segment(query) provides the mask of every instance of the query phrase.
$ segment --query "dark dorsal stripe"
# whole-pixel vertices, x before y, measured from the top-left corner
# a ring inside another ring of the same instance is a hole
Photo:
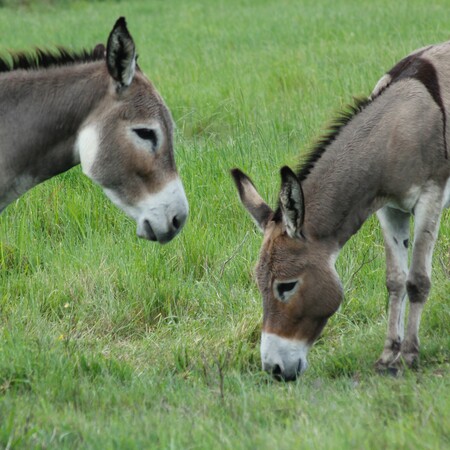
[[[105,48],[102,44],[98,44],[93,50],[89,51],[83,50],[79,52],[74,52],[63,48],[59,48],[54,51],[48,50],[36,49],[33,53],[23,52],[10,53],[9,57],[0,57],[0,72],[8,72],[16,70],[35,70],[58,66],[62,66],[70,64],[92,62],[104,59],[105,55]]]
[[[422,56],[423,53],[428,50],[431,46],[423,49],[411,55],[409,55],[398,62],[388,73],[391,77],[391,83],[399,78],[404,72],[411,70],[410,68],[414,65],[415,61]]]
[[[427,60],[420,57],[426,49],[401,61],[392,69],[387,73],[392,77],[391,84],[403,79],[411,78],[417,80],[423,84],[441,111],[443,123],[443,140],[444,144],[445,158],[448,159],[448,153],[446,135],[446,129],[447,125],[446,112],[441,93],[437,72],[433,64]]]

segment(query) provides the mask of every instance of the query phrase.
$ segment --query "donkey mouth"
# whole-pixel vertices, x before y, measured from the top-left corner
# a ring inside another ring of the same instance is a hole
[[[180,228],[177,229],[173,228],[166,232],[162,233],[156,233],[148,220],[144,220],[141,227],[138,227],[138,236],[141,238],[152,241],[156,241],[160,243],[160,244],[164,244],[169,242],[177,235],[180,230]]]
[[[148,220],[145,220],[143,223],[143,233],[139,234],[139,237],[152,241],[156,241],[158,240]]]

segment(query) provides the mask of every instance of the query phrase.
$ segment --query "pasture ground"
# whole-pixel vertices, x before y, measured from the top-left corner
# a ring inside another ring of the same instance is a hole
[[[137,44],[140,65],[164,96],[177,123],[176,156],[192,210],[183,234],[164,247],[136,239],[134,224],[108,202],[100,190],[76,168],[34,189],[9,207],[0,218],[0,448],[117,449],[165,448],[182,449],[323,449],[442,449],[450,447],[450,213],[445,212],[433,262],[433,289],[424,314],[421,331],[421,368],[399,379],[377,376],[371,368],[382,348],[386,325],[383,242],[377,221],[372,217],[342,251],[337,264],[345,289],[345,301],[309,355],[310,370],[296,383],[275,383],[261,372],[259,354],[261,301],[251,275],[262,239],[239,203],[228,170],[236,166],[246,171],[273,206],[279,187],[279,167],[296,164],[334,114],[355,95],[367,95],[384,72],[409,52],[424,45],[449,39],[448,1],[289,0],[99,1],[0,1],[0,9],[1,51],[63,45],[78,49],[104,42],[116,18],[124,14]]]

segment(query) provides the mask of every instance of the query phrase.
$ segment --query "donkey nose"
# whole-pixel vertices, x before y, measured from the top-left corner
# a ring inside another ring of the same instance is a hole
[[[176,230],[178,229],[180,225],[179,220],[177,217],[178,216],[174,216],[172,220],[172,224],[173,226]]]
[[[182,225],[182,223],[177,215],[175,216],[174,216],[172,220],[172,224],[175,230],[178,230]]]
[[[295,381],[301,373],[302,371],[303,364],[301,359],[299,359],[297,366],[293,368],[294,369],[289,371],[287,370],[283,370],[279,364],[275,364],[269,368],[266,366],[262,368],[271,373],[274,378],[278,381]]]
[[[277,381],[281,381],[283,380],[283,376],[281,368],[278,364],[275,364],[272,369],[272,374]]]
[[[187,214],[182,213],[178,213],[173,217],[171,222],[172,224],[173,230],[177,231],[181,229],[184,225],[186,221],[187,217]]]
[[[157,234],[157,240],[162,244],[166,243],[172,240],[181,230],[187,219],[187,214],[179,213],[175,215],[170,219],[169,217],[169,222],[168,229],[164,232]]]
[[[299,359],[298,365],[297,368],[297,374],[300,374],[302,371],[303,364],[302,359]]]

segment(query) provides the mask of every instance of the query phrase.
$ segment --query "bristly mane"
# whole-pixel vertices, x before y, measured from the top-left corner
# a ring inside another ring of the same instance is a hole
[[[369,97],[355,98],[354,99],[354,104],[350,104],[346,106],[340,111],[335,119],[328,126],[325,133],[318,141],[306,157],[306,159],[296,171],[297,176],[300,182],[304,181],[311,171],[316,163],[321,157],[328,147],[337,137],[341,131],[353,118],[356,115],[364,109],[364,108],[374,100]],[[282,219],[282,214],[280,205],[278,199],[278,204],[272,219],[276,222],[280,222]]]
[[[20,52],[10,53],[9,57],[0,57],[0,72],[9,72],[20,69],[27,70],[35,70],[78,63],[83,63],[96,61],[104,59],[104,46],[100,44],[90,51],[84,50],[77,52],[58,47],[56,51],[37,49],[33,52]]]
[[[362,98],[354,98],[354,104],[347,105],[328,126],[325,133],[317,142],[307,156],[305,161],[301,164],[297,171],[297,176],[300,182],[304,181],[307,176],[311,171],[315,164],[321,157],[328,147],[336,138],[344,127],[351,121],[353,117],[364,109],[372,100],[366,96]]]

